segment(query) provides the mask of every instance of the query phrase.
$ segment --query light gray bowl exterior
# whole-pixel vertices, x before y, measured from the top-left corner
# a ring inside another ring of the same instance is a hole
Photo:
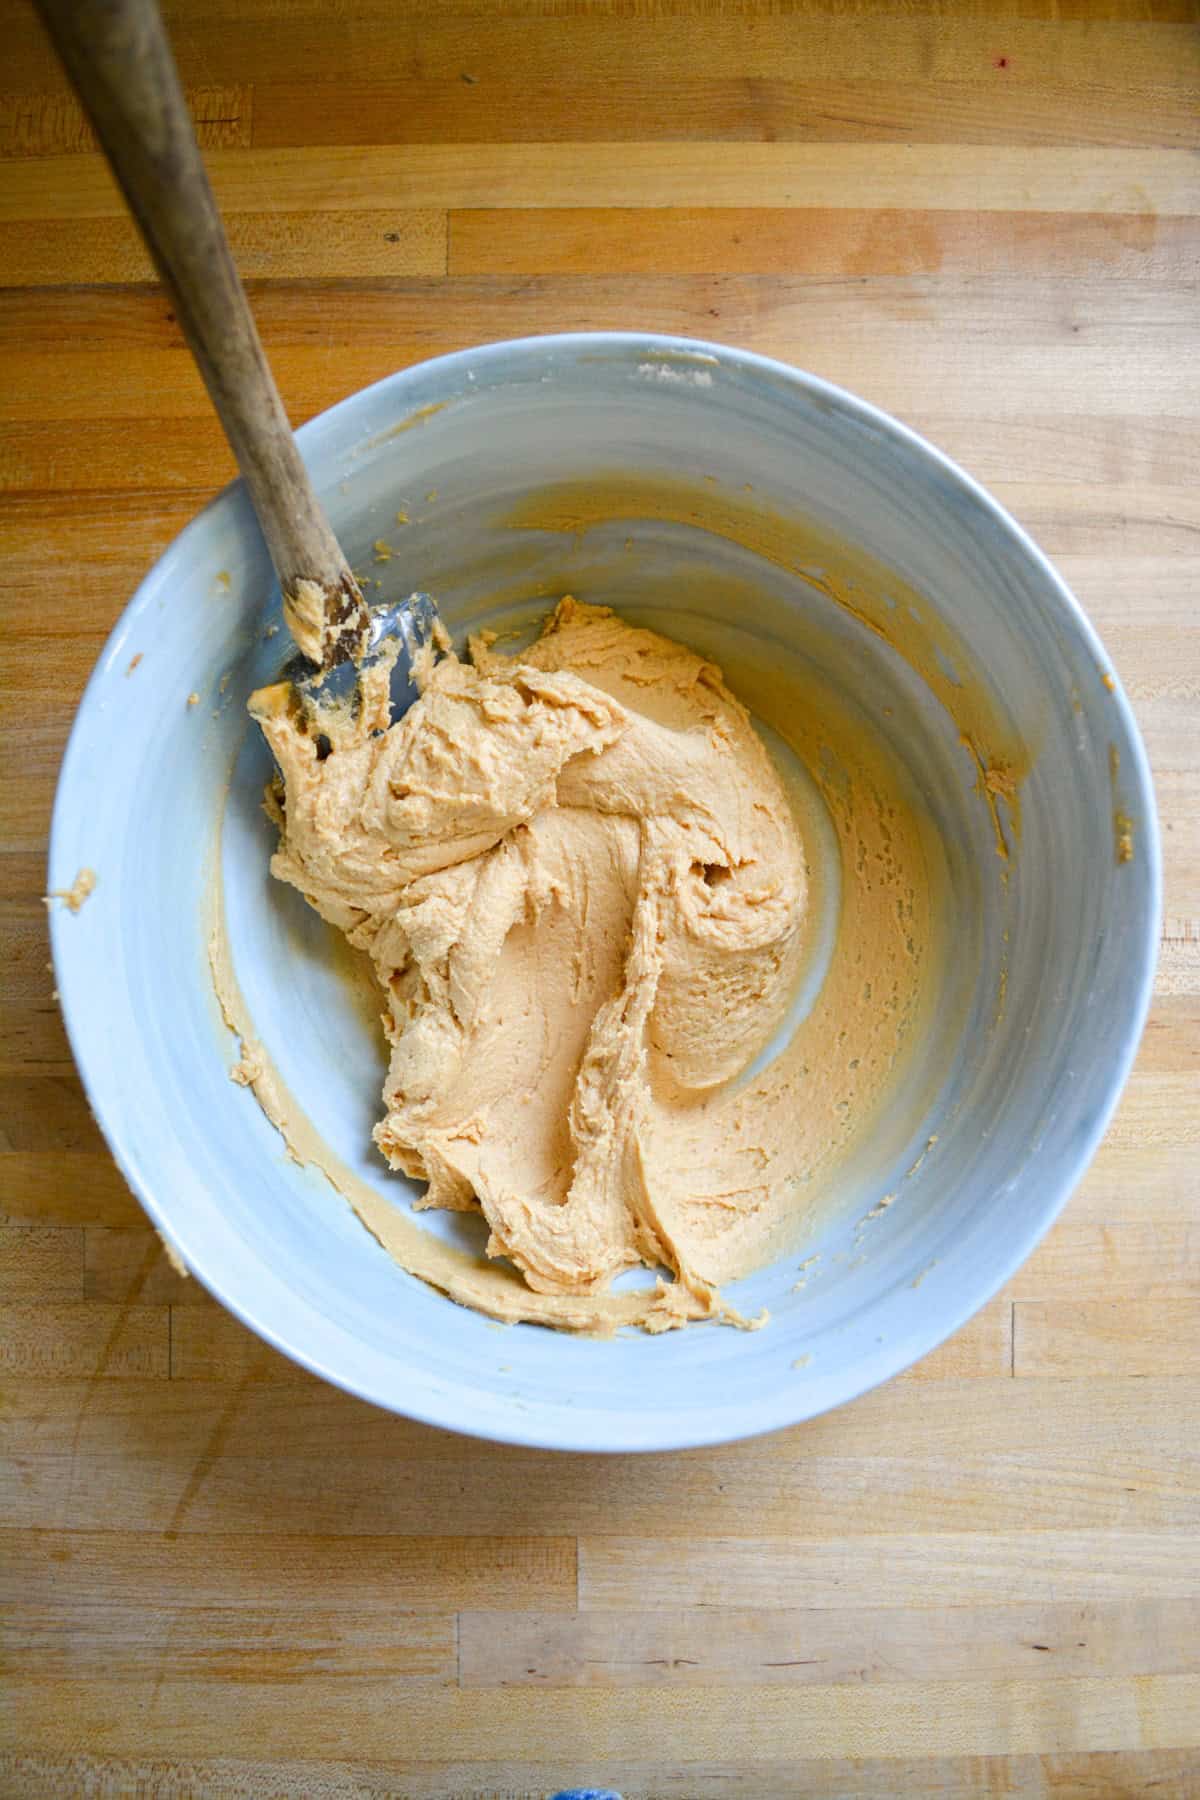
[[[269,1343],[354,1394],[428,1423],[507,1442],[576,1450],[659,1450],[719,1442],[789,1425],[853,1398],[923,1356],[956,1330],[1008,1280],[1058,1214],[1097,1147],[1126,1078],[1149,1006],[1159,926],[1160,856],[1150,773],[1132,713],[1096,635],[1047,559],[988,494],[923,440],[863,402],[811,376],[727,346],[639,334],[588,334],[486,345],[407,370],[355,395],[299,431],[300,446],[353,562],[365,561],[403,503],[426,508],[430,554],[449,556],[472,520],[521,492],[603,467],[752,487],[783,513],[792,507],[868,548],[956,626],[1037,757],[1024,791],[1024,836],[1007,899],[990,870],[979,957],[995,959],[1001,904],[1012,937],[1006,1024],[976,1038],[951,1091],[913,1123],[901,1161],[936,1132],[939,1152],[865,1238],[848,1215],[831,1220],[818,1266],[798,1292],[795,1260],[740,1283],[732,1296],[747,1313],[768,1305],[771,1325],[751,1334],[713,1327],[596,1343],[524,1326],[500,1331],[392,1265],[323,1178],[292,1163],[252,1097],[227,1078],[236,1051],[217,1014],[205,946],[218,859],[223,859],[234,954],[258,1027],[288,1079],[373,1184],[407,1202],[366,1146],[374,1101],[360,1084],[373,1059],[337,1008],[315,921],[281,910],[264,866],[271,836],[252,805],[262,754],[247,733],[243,699],[279,663],[281,643],[261,636],[278,603],[249,504],[235,484],[193,521],[149,573],[114,629],[83,698],[60,773],[48,885],[65,889],[84,865],[97,871],[97,889],[78,914],[54,908],[50,928],[64,1016],[90,1102],[127,1181],[199,1280]],[[273,1036],[270,1009],[289,955],[299,960],[289,1028]],[[328,1044],[296,1042],[327,998],[336,1018],[332,1077]],[[1123,865],[1114,857],[1113,807],[1131,819],[1135,855]],[[455,603],[464,618],[480,598],[465,584]],[[445,409],[398,433],[419,408]],[[772,601],[781,619],[801,589]]]

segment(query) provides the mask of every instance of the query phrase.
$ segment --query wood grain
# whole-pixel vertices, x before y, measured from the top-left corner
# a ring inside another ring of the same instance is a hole
[[[166,1306],[114,1306],[65,1302],[9,1302],[0,1307],[0,1369],[6,1374],[52,1378],[92,1375],[110,1378],[159,1376],[165,1379],[169,1372],[169,1314]]]
[[[140,1229],[113,1228],[102,1224],[90,1225],[84,1233],[82,1264],[82,1298],[122,1303],[137,1297],[147,1304],[209,1304],[208,1292],[173,1266],[160,1239],[145,1225],[144,1216],[139,1214]]]
[[[37,1228],[0,1226],[0,1299],[27,1302],[83,1299],[83,1232],[77,1228]]]
[[[402,1700],[387,1678],[309,1688],[293,1711],[274,1705],[275,1686],[247,1681],[232,1686],[164,1678],[156,1687],[153,1709],[123,1706],[127,1685],[112,1678],[77,1683],[71,1726],[78,1738],[125,1756],[142,1756],[165,1739],[176,1758],[203,1755],[216,1739],[233,1756],[287,1757],[295,1749],[295,1715],[303,1710],[305,1740],[333,1752],[352,1738],[359,1754],[372,1761],[403,1760],[413,1745],[445,1747],[466,1762],[561,1758],[564,1741],[593,1765],[630,1757],[652,1771],[666,1740],[688,1746],[685,1766],[720,1759],[745,1764],[801,1746],[809,1758],[934,1756],[947,1740],[968,1755],[1027,1754],[1056,1750],[1178,1749],[1190,1743],[1200,1699],[1200,1678],[1188,1674],[1125,1678],[929,1683],[920,1704],[907,1684],[687,1689],[557,1689],[550,1706],[537,1690],[469,1691],[416,1685]],[[61,1704],[52,1684],[24,1679],[19,1673],[8,1683],[7,1703],[11,1724],[31,1751],[44,1754],[62,1741]]]
[[[0,157],[47,157],[92,151],[97,148],[95,134],[76,96],[57,88],[48,92],[0,94]],[[252,142],[253,89],[242,83],[216,86],[190,86],[186,91],[186,100],[194,122],[197,139],[203,149],[238,146],[248,148]]]
[[[1200,1404],[1200,1381],[1189,1377],[1014,1380],[1007,1376],[897,1385],[884,1399],[865,1398],[842,1419],[814,1423],[765,1442],[682,1456],[590,1461],[466,1443],[333,1396],[313,1377],[292,1382],[135,1379],[8,1381],[0,1446],[23,1479],[0,1492],[0,1527],[34,1527],[49,1520],[64,1528],[151,1534],[168,1529],[187,1493],[180,1532],[263,1537],[311,1532],[340,1537],[492,1532],[602,1537],[618,1522],[625,1536],[664,1541],[737,1540],[751,1520],[758,1538],[828,1540],[850,1553],[857,1538],[878,1538],[881,1524],[913,1541],[925,1535],[935,1571],[943,1532],[971,1538],[982,1556],[993,1533],[1055,1533],[1064,1542],[1074,1530],[1108,1533],[1118,1567],[1121,1536],[1200,1531],[1200,1454],[1178,1423]],[[219,1427],[222,1450],[190,1495],[191,1476]],[[89,1476],[65,1494],[64,1476],[76,1462]]]
[[[925,274],[1142,277],[1169,282],[1193,277],[1198,269],[1195,236],[1189,220],[1160,218],[1135,209],[1122,213],[1009,212],[994,220],[969,211],[850,207],[681,207],[652,212],[633,209],[456,210],[449,215],[448,272],[455,275],[506,274],[585,274],[598,266],[620,273],[701,275],[717,267],[729,274],[879,275],[906,276]]]
[[[65,1147],[40,1150],[4,1149],[0,1154],[6,1217],[32,1225],[42,1223],[137,1227],[144,1224],[144,1215],[106,1151],[96,1152]],[[35,1085],[25,1081],[3,1084],[8,1097],[20,1108],[48,1105],[52,1081],[42,1078]],[[65,1077],[64,1112],[71,1108],[91,1124],[79,1083]]]
[[[1189,150],[983,146],[912,145],[900,156],[891,145],[703,142],[693,146],[664,142],[562,144],[556,143],[327,146],[319,159],[303,148],[214,151],[205,159],[223,212],[389,210],[406,206],[441,209],[626,206],[635,192],[642,207],[751,206],[857,206],[867,191],[879,207],[1004,213],[1024,209],[1033,190],[1040,211],[1188,216],[1195,210],[1200,176]],[[118,216],[123,205],[108,171],[94,158],[19,159],[9,167],[0,197],[0,222],[42,219],[58,211],[75,220]]]
[[[455,1617],[392,1610],[383,1621],[374,1613],[320,1606],[298,1606],[283,1616],[277,1606],[158,1606],[152,1614],[139,1604],[117,1602],[90,1607],[81,1620],[76,1602],[66,1603],[17,1604],[8,1610],[3,1627],[3,1649],[19,1660],[24,1679],[51,1682],[103,1678],[116,1654],[124,1660],[128,1646],[135,1649],[124,1665],[128,1674],[154,1682],[167,1666],[181,1679],[220,1684],[248,1681],[298,1688],[367,1677],[404,1683],[448,1684],[456,1678]]]
[[[1018,1302],[1014,1308],[1014,1373],[1020,1377],[1040,1374],[1089,1376],[1100,1372],[1143,1376],[1200,1374],[1200,1298],[1176,1297],[1173,1291],[1168,1297],[1116,1302],[1111,1299]]]
[[[935,1681],[955,1678],[1042,1679],[1187,1672],[1200,1624],[1200,1599],[1138,1600],[930,1608],[839,1605],[834,1609],[701,1607],[509,1614],[501,1634],[491,1613],[465,1611],[459,1618],[460,1678],[464,1686],[742,1686]]]
[[[65,1599],[92,1609],[152,1593],[155,1607],[255,1612],[270,1605],[320,1606],[336,1613],[374,1613],[392,1621],[397,1609],[442,1613],[495,1600],[499,1606],[513,1605],[534,1586],[547,1592],[547,1605],[573,1606],[576,1586],[575,1541],[564,1537],[430,1536],[348,1540],[279,1534],[276,1558],[263,1559],[257,1546],[241,1536],[67,1532],[16,1533],[10,1547],[23,1605],[53,1605]]]
[[[1074,1528],[1063,1532],[992,1531],[984,1547],[973,1533],[862,1535],[852,1547],[827,1539],[739,1537],[690,1541],[616,1537],[583,1538],[580,1543],[580,1609],[736,1606],[762,1609],[864,1606],[884,1588],[889,1606],[945,1607],[1066,1600],[1084,1603],[1115,1599],[1200,1597],[1200,1533],[1109,1533]]]
[[[795,1755],[737,1763],[718,1757],[682,1763],[665,1759],[660,1749],[650,1760],[605,1759],[606,1777],[628,1795],[653,1795],[656,1800],[691,1800],[709,1794],[741,1796],[748,1800],[836,1800],[895,1800],[898,1781],[930,1800],[994,1800],[997,1794],[1073,1800],[1193,1800],[1197,1763],[1189,1750],[1009,1755],[855,1758],[849,1762]],[[452,1755],[433,1764],[401,1756],[380,1762],[222,1756],[162,1759],[99,1754],[2,1756],[0,1770],[15,1800],[43,1800],[47,1791],[111,1795],[172,1792],[216,1794],[250,1800],[261,1794],[295,1793],[327,1800],[354,1800],[402,1793],[406,1800],[494,1800],[495,1795],[535,1800],[555,1791],[562,1777],[562,1760],[531,1761],[526,1758],[459,1761]]]
[[[388,215],[349,211],[330,215],[320,236],[313,236],[307,212],[242,212],[229,219],[229,238],[240,270],[247,281],[276,281],[323,277],[383,277],[440,275],[446,268],[448,235],[447,214],[429,209],[411,208]],[[0,224],[0,253],[8,286],[134,284],[154,279],[149,257],[132,223],[122,217],[77,220],[60,218]],[[1173,267],[1177,266],[1167,246],[1165,255]]]
[[[950,1342],[898,1380],[831,1416],[760,1441],[674,1456],[585,1459],[468,1442],[383,1413],[329,1387],[266,1348],[169,1262],[89,1115],[53,995],[42,890],[53,787],[74,709],[102,644],[144,571],[233,469],[180,334],[31,12],[16,0],[0,70],[0,734],[0,1530],[0,1790],[7,1796],[543,1796],[576,1779],[607,1781],[632,1800],[977,1800],[1192,1800],[1200,1791],[1200,639],[1195,600],[1200,572],[1200,33],[1193,0],[344,0],[167,0],[180,71],[289,414],[298,422],[393,369],[476,340],[588,327],[658,328],[726,339],[810,367],[898,413],[986,481],[1053,556],[1103,637],[1150,748],[1164,828],[1164,921],[1155,1002],[1134,1071],[1105,1142],[1060,1221],[1006,1289]]]
[[[734,1795],[753,1800],[863,1800],[895,1800],[898,1780],[928,1800],[994,1800],[997,1794],[1073,1800],[1193,1800],[1197,1763],[1189,1750],[893,1758],[855,1757],[850,1763],[796,1754],[739,1764],[720,1757],[682,1763],[665,1759],[660,1750],[650,1760],[605,1759],[606,1777],[628,1795],[653,1795],[656,1800],[696,1800],[697,1795]],[[535,1800],[555,1791],[562,1777],[562,1757],[539,1762],[524,1758],[459,1761],[452,1755],[433,1764],[401,1756],[381,1762],[291,1758],[266,1761],[256,1756],[173,1757],[165,1769],[163,1759],[99,1754],[2,1756],[0,1772],[15,1800],[43,1800],[46,1792],[114,1795],[172,1793],[163,1783],[174,1782],[176,1792],[230,1796],[248,1800],[262,1794],[295,1793],[327,1800],[354,1800],[402,1793],[406,1800],[492,1800],[498,1795]]]
[[[1199,403],[1200,376],[1177,352],[1195,317],[1193,288],[1119,279],[1086,300],[1047,282],[880,277],[871,284],[877,307],[868,326],[860,315],[861,277],[813,283],[799,276],[450,277],[441,285],[442,306],[432,308],[423,282],[354,289],[338,298],[348,342],[330,341],[327,305],[318,287],[270,286],[255,296],[256,314],[293,414],[301,420],[344,395],[346,384],[372,381],[395,367],[500,334],[516,319],[527,332],[639,327],[650,316],[659,328],[693,336],[727,333],[732,319],[746,348],[783,355],[833,380],[854,381],[866,396],[916,424],[932,410],[929,369],[911,355],[913,334],[937,318],[946,330],[937,355],[936,416],[959,421],[959,444],[970,444],[964,425],[975,415],[1015,422],[1035,414],[1076,415],[1081,391],[1089,393],[1089,411],[1103,419],[1126,419],[1142,405],[1158,419],[1185,422]],[[4,298],[0,342],[12,350],[15,378],[0,395],[0,429],[13,424],[206,417],[207,398],[160,296],[70,289],[52,296],[19,290]],[[1075,537],[1070,549],[1151,552],[1160,538],[1131,531],[1147,511],[1156,530],[1177,515],[1180,529],[1194,535],[1197,501],[1173,480],[1168,502],[1156,485],[1128,479],[1112,497],[1073,495],[1107,522]],[[1020,465],[1008,466],[1008,498],[1022,497]],[[1040,498],[1043,511],[1076,484],[1064,480]]]

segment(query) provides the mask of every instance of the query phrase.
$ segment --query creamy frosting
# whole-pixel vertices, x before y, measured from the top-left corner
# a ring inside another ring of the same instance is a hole
[[[436,1240],[362,1183],[331,1176],[392,1256],[457,1299],[495,1315],[599,1332],[634,1322],[655,1331],[709,1316],[745,1324],[720,1289],[797,1245],[866,1124],[875,1122],[929,999],[933,924],[943,879],[938,841],[880,739],[818,683],[789,677],[790,738],[813,792],[784,784],[745,710],[711,661],[608,610],[565,599],[530,648],[503,655],[488,632],[470,640],[468,661],[447,652],[424,663],[419,700],[392,725],[386,667],[363,676],[358,705],[308,714],[287,684],[258,691],[251,702],[279,766],[267,803],[281,833],[272,868],[370,960],[391,1055],[375,1139],[392,1167],[428,1184],[419,1205],[483,1212],[489,1256],[480,1261]],[[250,1037],[243,1075],[303,1159],[327,1164]],[[840,890],[832,952],[809,1003],[793,1011],[831,879]],[[638,1292],[609,1292],[612,1278],[638,1263],[674,1275]],[[832,847],[815,857],[820,812]]]
[[[787,1153],[754,1146],[688,1166],[696,1123],[778,1032],[795,990],[804,947],[806,879],[804,850],[788,798],[746,712],[711,663],[668,639],[566,599],[531,649],[506,657],[484,636],[472,640],[470,664],[447,654],[426,670],[420,699],[398,723],[386,728],[386,673],[369,679],[359,711],[325,719],[328,754],[284,689],[264,690],[253,703],[282,772],[281,843],[271,866],[373,960],[392,1057],[376,1141],[392,1166],[429,1183],[423,1205],[482,1209],[490,1228],[489,1254],[509,1258],[531,1288],[547,1295],[587,1295],[637,1263],[674,1270],[684,1291],[670,1305],[688,1315],[719,1309],[715,1286],[744,1263],[739,1223],[785,1203]]]

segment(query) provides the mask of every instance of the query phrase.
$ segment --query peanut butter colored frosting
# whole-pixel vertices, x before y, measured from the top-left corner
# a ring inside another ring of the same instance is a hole
[[[284,688],[262,689],[251,701],[281,771],[270,802],[281,836],[271,867],[372,963],[391,1055],[375,1140],[391,1167],[427,1184],[420,1206],[483,1212],[498,1281],[442,1279],[426,1250],[418,1272],[495,1316],[592,1329],[633,1321],[655,1330],[714,1315],[744,1324],[720,1291],[798,1239],[815,1176],[865,1122],[917,1009],[928,928],[923,834],[869,770],[841,769],[826,795],[844,866],[856,857],[860,877],[844,895],[838,945],[812,1010],[790,1035],[784,1030],[810,950],[813,880],[797,808],[744,708],[711,662],[667,638],[566,598],[531,647],[507,656],[486,632],[471,640],[468,661],[447,650],[422,669],[419,700],[391,725],[386,668],[365,676],[359,709],[330,713],[321,743]],[[612,1279],[640,1264],[672,1276],[637,1294],[609,1295]],[[376,1203],[367,1222],[397,1258],[423,1233],[388,1232]]]

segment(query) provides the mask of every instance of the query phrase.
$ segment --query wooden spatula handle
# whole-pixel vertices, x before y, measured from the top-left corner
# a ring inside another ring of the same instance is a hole
[[[36,0],[39,12],[90,119],[162,278],[246,482],[283,590],[286,616],[301,651],[323,667],[362,654],[369,629],[365,603],[304,469],[234,263],[202,160],[156,0]]]

